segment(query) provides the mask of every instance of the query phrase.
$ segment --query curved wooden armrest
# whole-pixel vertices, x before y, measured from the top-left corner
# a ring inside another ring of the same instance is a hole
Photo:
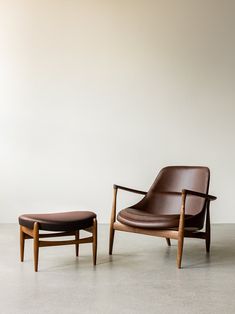
[[[206,194],[199,192],[194,191],[185,189],[183,189],[182,192],[182,194],[189,195],[193,195],[207,199],[211,201],[216,200],[217,198],[217,197],[207,194]]]
[[[134,193],[145,195],[147,194],[147,192],[133,189],[131,188],[125,187],[118,185],[114,184],[113,187],[115,189],[119,189]]]

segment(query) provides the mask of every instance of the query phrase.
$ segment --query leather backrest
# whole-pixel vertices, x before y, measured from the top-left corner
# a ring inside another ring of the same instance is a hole
[[[152,213],[161,214],[178,214],[181,206],[181,195],[182,189],[187,189],[197,191],[197,192],[208,193],[210,177],[210,172],[207,167],[185,166],[169,166],[171,167],[166,167],[161,170],[145,197],[137,204],[133,207]],[[195,196],[187,196],[186,207],[186,214],[196,215],[204,209],[205,203],[205,199]]]

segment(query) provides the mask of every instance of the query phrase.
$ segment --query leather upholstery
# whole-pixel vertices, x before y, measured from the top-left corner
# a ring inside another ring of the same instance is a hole
[[[144,198],[138,203],[126,209],[120,211],[116,219],[121,223],[135,227],[155,229],[166,229],[177,228],[179,224],[179,217],[181,205],[181,195],[182,189],[187,189],[207,194],[209,189],[210,173],[209,169],[206,167],[171,166],[163,168],[160,172]],[[185,218],[185,227],[188,227],[202,230],[205,216],[205,199],[194,195],[188,195],[186,199]]]
[[[19,224],[33,230],[34,222],[39,222],[39,230],[56,231],[72,231],[87,228],[93,226],[93,218],[96,218],[96,214],[92,212],[88,211],[74,211],[70,212],[55,213],[43,214],[24,214],[19,217]]]

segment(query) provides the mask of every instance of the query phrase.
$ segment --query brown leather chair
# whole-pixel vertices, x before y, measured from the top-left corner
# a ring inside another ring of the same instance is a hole
[[[38,270],[38,265],[39,247],[66,245],[75,245],[76,255],[77,257],[79,253],[79,244],[86,243],[92,243],[93,247],[93,264],[96,265],[97,251],[97,223],[96,214],[90,211],[74,211],[70,212],[55,213],[41,214],[26,214],[19,216],[20,232],[20,250],[21,262],[24,262],[24,251],[25,239],[33,239],[34,245],[34,268],[37,273]],[[41,238],[59,237],[63,237],[65,236],[74,236],[75,240],[49,241],[41,240]],[[79,233],[80,230],[84,230],[92,234],[92,236],[84,238],[80,238]],[[41,230],[50,232],[40,233]]]
[[[165,237],[169,246],[171,245],[170,239],[174,239],[178,240],[177,266],[181,268],[184,237],[197,238],[205,239],[207,253],[210,249],[210,214],[209,209],[211,201],[217,197],[209,195],[210,170],[206,167],[186,166],[172,166],[163,168],[158,175],[148,192],[145,192],[124,187],[118,185],[114,185],[114,194],[110,228],[110,233],[109,254],[112,255],[114,236],[115,230],[137,233],[154,236]],[[118,189],[140,194],[145,195],[141,201],[130,207],[122,210],[118,213],[116,222],[116,202]],[[205,231],[201,231],[205,225]]]

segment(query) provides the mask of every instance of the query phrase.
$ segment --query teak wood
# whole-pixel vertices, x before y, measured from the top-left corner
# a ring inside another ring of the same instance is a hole
[[[34,269],[36,273],[38,271],[39,249],[41,247],[57,246],[66,245],[75,245],[75,252],[77,257],[79,254],[79,245],[86,243],[92,243],[93,251],[93,264],[96,265],[97,255],[97,221],[95,217],[93,220],[93,226],[89,228],[82,229],[92,234],[92,236],[84,238],[80,238],[80,230],[49,233],[44,234],[40,234],[39,229],[40,226],[38,222],[34,222],[34,228],[30,229],[20,225],[20,259],[22,263],[24,260],[24,253],[25,239],[33,239],[34,247]],[[39,240],[42,238],[59,237],[63,237],[66,236],[75,236],[74,240],[53,241],[49,241]]]
[[[181,195],[182,199],[182,203],[180,213],[179,227],[175,230],[160,230],[140,228],[128,226],[116,221],[116,215],[117,193],[118,189],[126,191],[140,194],[144,195],[148,193],[146,192],[137,190],[120,186],[115,184],[113,187],[113,202],[111,215],[110,228],[109,253],[112,256],[114,238],[115,230],[141,234],[152,236],[161,237],[167,238],[166,239],[168,246],[172,245],[170,239],[174,239],[178,241],[177,262],[177,267],[181,268],[182,257],[183,251],[184,238],[196,238],[205,239],[206,243],[206,251],[209,252],[210,248],[210,214],[209,209],[210,201],[215,200],[217,197],[207,194],[201,193],[194,191],[183,189]],[[185,217],[185,207],[187,195],[193,195],[204,198],[206,201],[206,226],[205,231],[197,231],[185,229],[184,225]]]

